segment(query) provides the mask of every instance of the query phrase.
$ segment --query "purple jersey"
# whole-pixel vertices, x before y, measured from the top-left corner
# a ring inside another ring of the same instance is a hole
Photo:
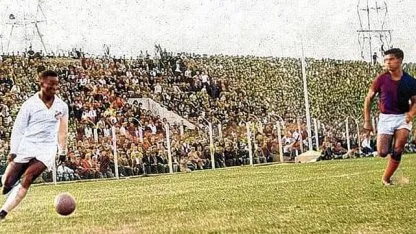
[[[400,80],[396,81],[392,79],[390,73],[386,72],[379,76],[373,81],[372,88],[379,96],[379,106],[381,113],[386,114],[403,114],[409,110],[409,101],[410,97],[416,94],[416,80],[405,72]]]

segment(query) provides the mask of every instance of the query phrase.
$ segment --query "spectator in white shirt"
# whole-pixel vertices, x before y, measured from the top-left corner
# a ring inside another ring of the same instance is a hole
[[[157,83],[154,88],[154,93],[158,94],[156,93],[162,93],[162,88],[160,84],[158,83]]]
[[[88,125],[87,125],[84,130],[85,135],[88,139],[92,138],[93,134],[93,132],[92,128]]]

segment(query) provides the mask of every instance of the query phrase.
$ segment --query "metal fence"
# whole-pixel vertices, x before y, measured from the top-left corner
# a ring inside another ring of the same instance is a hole
[[[88,179],[115,178],[168,173],[189,172],[195,170],[214,169],[237,166],[253,166],[268,163],[294,162],[299,155],[309,150],[322,151],[321,146],[325,138],[341,133],[343,135],[337,137],[345,140],[348,151],[358,148],[360,152],[360,120],[348,117],[334,128],[330,128],[316,119],[312,119],[312,136],[307,135],[305,119],[301,117],[291,120],[285,120],[277,115],[269,115],[268,118],[259,118],[255,116],[250,116],[249,121],[233,125],[224,125],[217,119],[212,119],[201,118],[195,129],[188,129],[182,125],[164,123],[154,128],[144,125],[138,119],[130,118],[129,122],[125,123],[103,126],[90,120],[85,120],[83,137],[77,136],[77,130],[71,132],[68,157],[65,162],[57,161],[56,166],[52,172],[45,172],[42,176],[43,181],[50,182],[55,182]],[[4,170],[6,164],[3,158],[0,170]],[[310,137],[313,145],[308,144]]]

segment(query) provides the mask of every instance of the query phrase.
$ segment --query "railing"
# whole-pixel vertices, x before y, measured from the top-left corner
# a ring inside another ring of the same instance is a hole
[[[195,130],[190,129],[182,130],[184,126],[173,126],[168,123],[164,123],[162,129],[157,129],[157,133],[153,134],[148,131],[144,131],[146,127],[135,117],[130,118],[131,123],[134,123],[136,135],[132,137],[127,133],[123,136],[120,131],[121,126],[111,125],[111,139],[106,138],[99,130],[100,126],[89,119],[85,120],[95,129],[92,137],[76,144],[89,144],[92,150],[87,149],[78,156],[90,154],[93,159],[87,159],[100,165],[100,152],[104,146],[111,146],[111,152],[107,152],[110,156],[110,164],[111,172],[116,179],[127,176],[136,176],[157,173],[174,173],[200,169],[217,169],[224,166],[228,167],[234,165],[248,165],[252,166],[266,162],[271,160],[261,160],[265,140],[257,141],[254,137],[258,128],[262,129],[257,134],[265,137],[265,131],[271,132],[270,140],[277,142],[277,150],[269,153],[268,157],[273,159],[272,163],[279,163],[286,162],[283,146],[282,137],[287,126],[291,126],[292,130],[297,129],[300,139],[300,153],[303,153],[303,143],[306,138],[301,137],[305,127],[300,118],[293,123],[288,123],[280,116],[276,114],[269,114],[267,119],[262,120],[256,116],[250,115],[248,121],[242,120],[241,124],[232,130],[232,134],[227,130],[228,126],[224,127],[218,119],[214,118],[201,118],[207,128],[202,135],[196,136]],[[349,116],[344,120],[348,151],[351,147],[349,137],[351,119],[356,125],[357,142],[360,142],[359,130],[359,121]],[[225,151],[220,143],[224,141],[230,143],[236,164],[225,162]],[[313,118],[314,134],[313,138],[319,151],[319,130],[326,130],[324,124]],[[197,151],[196,156],[204,162],[197,165],[189,157]],[[56,183],[64,179],[58,177],[55,167],[51,179]],[[137,148],[140,156],[136,157],[137,152],[133,152],[133,143]],[[195,150],[191,149],[193,144],[201,144]],[[214,128],[219,129],[214,136]],[[73,155],[67,160],[75,160]],[[77,173],[78,168],[74,168],[73,173]],[[83,179],[88,179],[82,175],[77,175]],[[279,156],[275,159],[270,155]],[[130,146],[123,145],[127,142]],[[209,146],[209,152],[205,151]],[[92,171],[98,169],[92,167]],[[77,178],[76,175],[69,178]]]

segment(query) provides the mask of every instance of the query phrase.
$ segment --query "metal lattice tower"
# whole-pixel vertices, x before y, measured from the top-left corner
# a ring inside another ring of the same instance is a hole
[[[43,35],[39,26],[47,21],[42,6],[44,1],[40,0],[32,1],[34,0],[13,0],[10,5],[6,6],[4,21],[5,23],[3,32],[0,36],[2,44],[2,52],[10,52],[14,49],[21,50],[26,50],[34,44],[38,44],[40,45],[46,54],[47,52],[47,48],[44,41]],[[6,45],[4,49],[3,43],[3,39],[5,39]],[[11,43],[16,44],[12,49],[10,47]]]
[[[361,57],[366,60],[371,61],[374,53],[379,53],[381,54],[392,46],[392,30],[387,28],[388,26],[388,9],[386,1],[382,0],[358,0],[357,11],[360,27],[357,31],[358,35],[358,40],[360,48]]]

